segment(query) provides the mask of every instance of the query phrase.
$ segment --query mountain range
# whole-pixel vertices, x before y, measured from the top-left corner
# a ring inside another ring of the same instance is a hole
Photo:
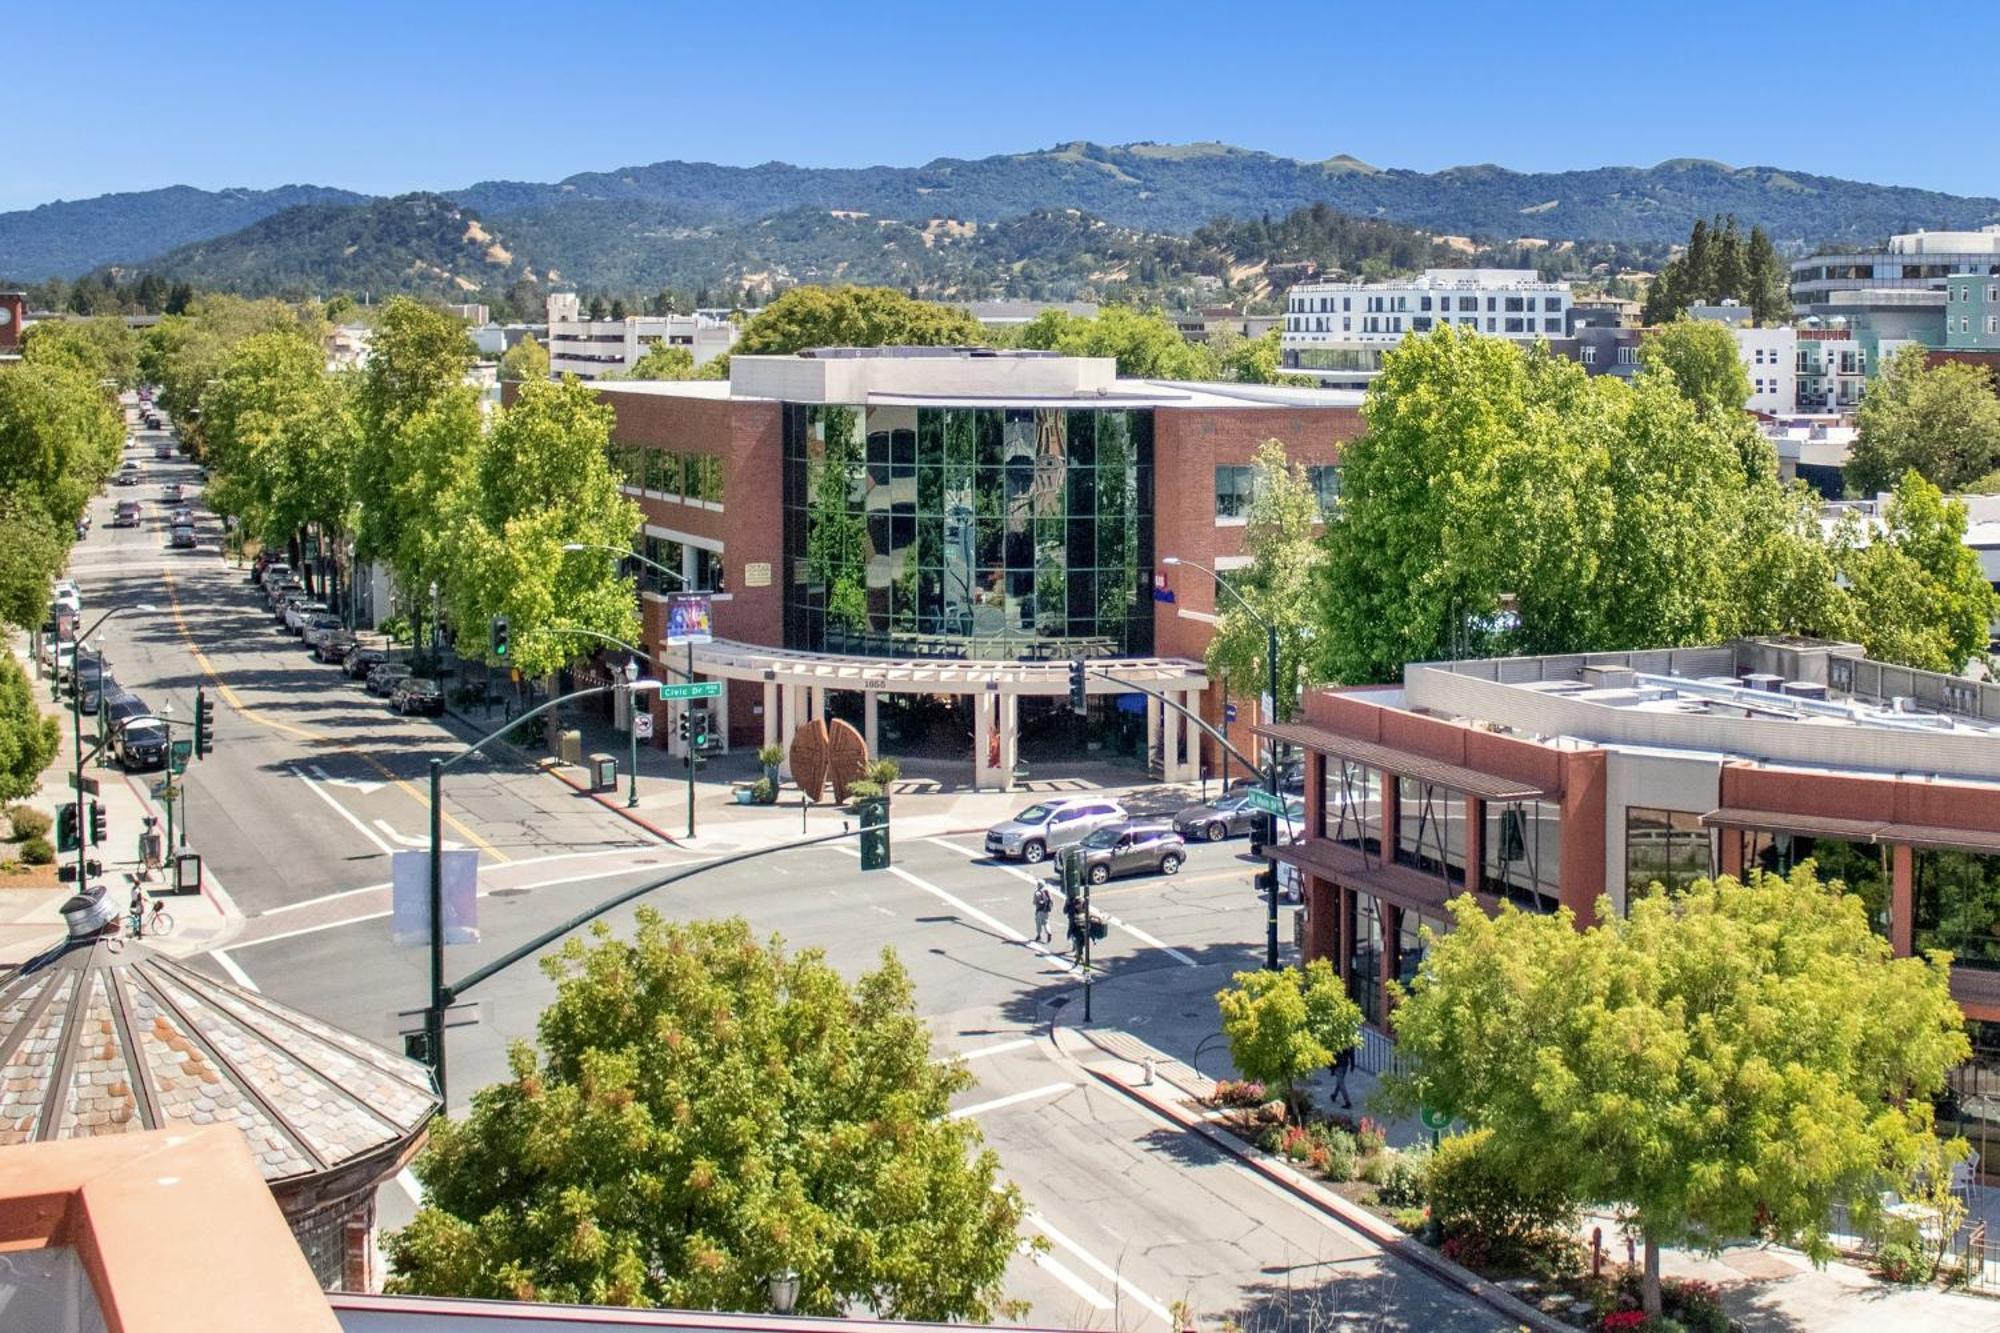
[[[0,275],[22,282],[113,267],[237,289],[488,289],[522,278],[626,291],[736,281],[762,274],[788,282],[847,277],[933,288],[996,272],[1017,295],[1025,284],[1004,276],[1038,263],[1057,287],[1171,251],[1217,218],[1265,220],[1322,204],[1354,218],[1502,246],[1522,237],[1658,248],[1684,239],[1694,219],[1728,212],[1793,251],[1829,243],[1872,243],[1895,231],[1977,226],[2000,219],[2000,201],[1692,159],[1551,174],[1472,165],[1432,173],[1378,168],[1348,156],[1306,162],[1222,144],[1075,144],[979,159],[939,159],[919,167],[803,168],[775,162],[748,168],[670,161],[542,183],[494,181],[386,201],[317,185],[213,192],[183,187],[65,202],[0,215]]]

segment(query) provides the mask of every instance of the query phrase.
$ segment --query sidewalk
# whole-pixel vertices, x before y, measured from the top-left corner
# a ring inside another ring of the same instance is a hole
[[[91,883],[104,885],[112,900],[123,910],[135,884],[143,883],[150,896],[162,901],[175,922],[173,934],[153,942],[162,951],[181,958],[220,947],[241,928],[242,917],[226,893],[204,866],[202,891],[188,894],[169,893],[171,869],[158,871],[142,881],[137,848],[146,815],[157,816],[164,837],[165,815],[149,795],[150,784],[165,774],[128,775],[104,757],[86,761],[84,776],[99,783],[95,799],[105,811],[106,839],[85,853],[101,865],[103,874]],[[10,890],[0,894],[0,965],[18,965],[61,936],[65,929],[59,906],[77,891],[73,881],[55,888]],[[60,747],[37,792],[22,802],[47,813],[53,822],[59,807],[74,798],[70,783],[75,770],[74,724],[65,698],[51,701],[47,680],[36,684],[45,713],[59,714],[62,725]],[[83,744],[86,755],[95,741],[93,720],[85,718]],[[25,635],[9,646],[24,663],[28,662]],[[74,867],[76,853],[59,853],[59,862]]]

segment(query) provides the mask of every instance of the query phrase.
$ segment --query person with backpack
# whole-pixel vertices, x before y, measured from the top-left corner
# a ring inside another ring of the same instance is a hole
[[[1033,897],[1035,924],[1035,942],[1040,943],[1052,942],[1052,934],[1049,929],[1048,922],[1053,909],[1053,898],[1047,882],[1037,883]]]

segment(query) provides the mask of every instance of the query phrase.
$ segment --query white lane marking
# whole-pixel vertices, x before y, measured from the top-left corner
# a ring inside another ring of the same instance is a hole
[[[1056,1279],[1094,1309],[1105,1311],[1113,1309],[1115,1304],[1110,1298],[1091,1286],[1066,1266],[1047,1254],[1037,1252],[1033,1257],[1033,1263]]]
[[[983,924],[1013,943],[1021,944],[1059,964],[1067,971],[1081,976],[1080,969],[1044,945],[1031,939],[1028,935],[939,887],[895,865],[887,867],[891,873],[918,888],[938,898],[964,915]]]
[[[258,946],[391,916],[393,912],[385,910],[342,919],[338,921],[307,927],[250,940],[239,940],[230,946],[234,950]]]
[[[870,904],[871,910],[893,919],[897,916],[893,911],[877,904]]]
[[[953,851],[974,860],[988,857],[983,848],[967,848],[951,842],[941,837],[924,838],[927,843]],[[1042,882],[1038,876],[1025,870],[1017,868],[998,858],[991,858],[991,867],[1033,884]]]
[[[1167,1308],[1155,1299],[1135,1286],[1114,1269],[1095,1257],[1074,1241],[1053,1227],[1042,1214],[1031,1211],[1026,1216],[1025,1220],[1100,1276],[1111,1282],[1124,1294],[1170,1327],[1175,1326],[1175,1321]]]
[[[310,791],[334,810],[384,854],[393,854],[394,849],[377,834],[318,785],[315,781],[296,766],[288,763],[285,767],[296,777],[306,784]]]
[[[383,788],[387,784],[348,777],[330,777],[320,765],[309,765],[313,773],[321,782],[348,787],[365,796]]]
[[[963,1052],[954,1052],[934,1059],[932,1063],[947,1063],[958,1060],[971,1061],[1034,1046],[1038,1043],[1035,1038],[1021,1038]]]
[[[257,920],[295,911],[358,895],[392,888],[392,882],[382,882],[348,890],[336,892],[269,908],[255,915]]]
[[[230,955],[225,949],[212,950],[211,955],[217,963],[237,985],[256,992],[260,989],[252,979]]]
[[[1165,943],[1153,935],[1114,916],[1106,914],[1104,918],[1108,924],[1122,929],[1131,934],[1142,943],[1161,950],[1185,965],[1196,966],[1196,960],[1185,953]]]
[[[428,837],[406,835],[399,832],[384,819],[378,818],[373,820],[374,825],[387,836],[406,848],[428,849],[429,844]],[[441,841],[441,848],[445,850],[463,850],[463,844],[447,839]]]
[[[948,1119],[967,1119],[986,1112],[1063,1093],[1078,1086],[1074,1083],[1065,1081],[1051,1084],[953,1110],[948,1113]]]
[[[279,915],[361,894],[391,889],[393,884],[387,881],[276,906],[255,914],[258,919]],[[703,862],[672,865],[654,861],[635,863],[615,869],[550,881],[535,882],[521,887],[535,888],[579,882],[590,879],[612,877],[653,869],[680,870]],[[615,855],[630,856],[630,848],[583,853],[568,853],[506,862],[508,870],[558,861],[592,858]],[[482,876],[493,874],[492,869],[482,868]],[[491,892],[489,888],[482,886],[481,893]]]

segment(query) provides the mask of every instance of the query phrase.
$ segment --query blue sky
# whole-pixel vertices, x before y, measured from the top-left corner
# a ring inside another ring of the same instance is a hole
[[[501,178],[538,180],[671,158],[738,164],[897,165],[1031,149],[1071,139],[1229,142],[1308,160],[1346,152],[1380,165],[1432,169],[1474,161],[1541,170],[1703,157],[1975,194],[2000,195],[1990,152],[1991,108],[1970,115],[1956,96],[1985,87],[1984,75],[1948,72],[1951,52],[1981,68],[2000,44],[2000,4],[1948,4],[1908,10],[1876,4],[1614,4],[1421,2],[1276,6],[1154,3],[717,0],[342,3],[108,3],[11,0],[0,19],[20,95],[0,157],[0,209],[184,182],[208,188],[306,182],[384,193]]]

